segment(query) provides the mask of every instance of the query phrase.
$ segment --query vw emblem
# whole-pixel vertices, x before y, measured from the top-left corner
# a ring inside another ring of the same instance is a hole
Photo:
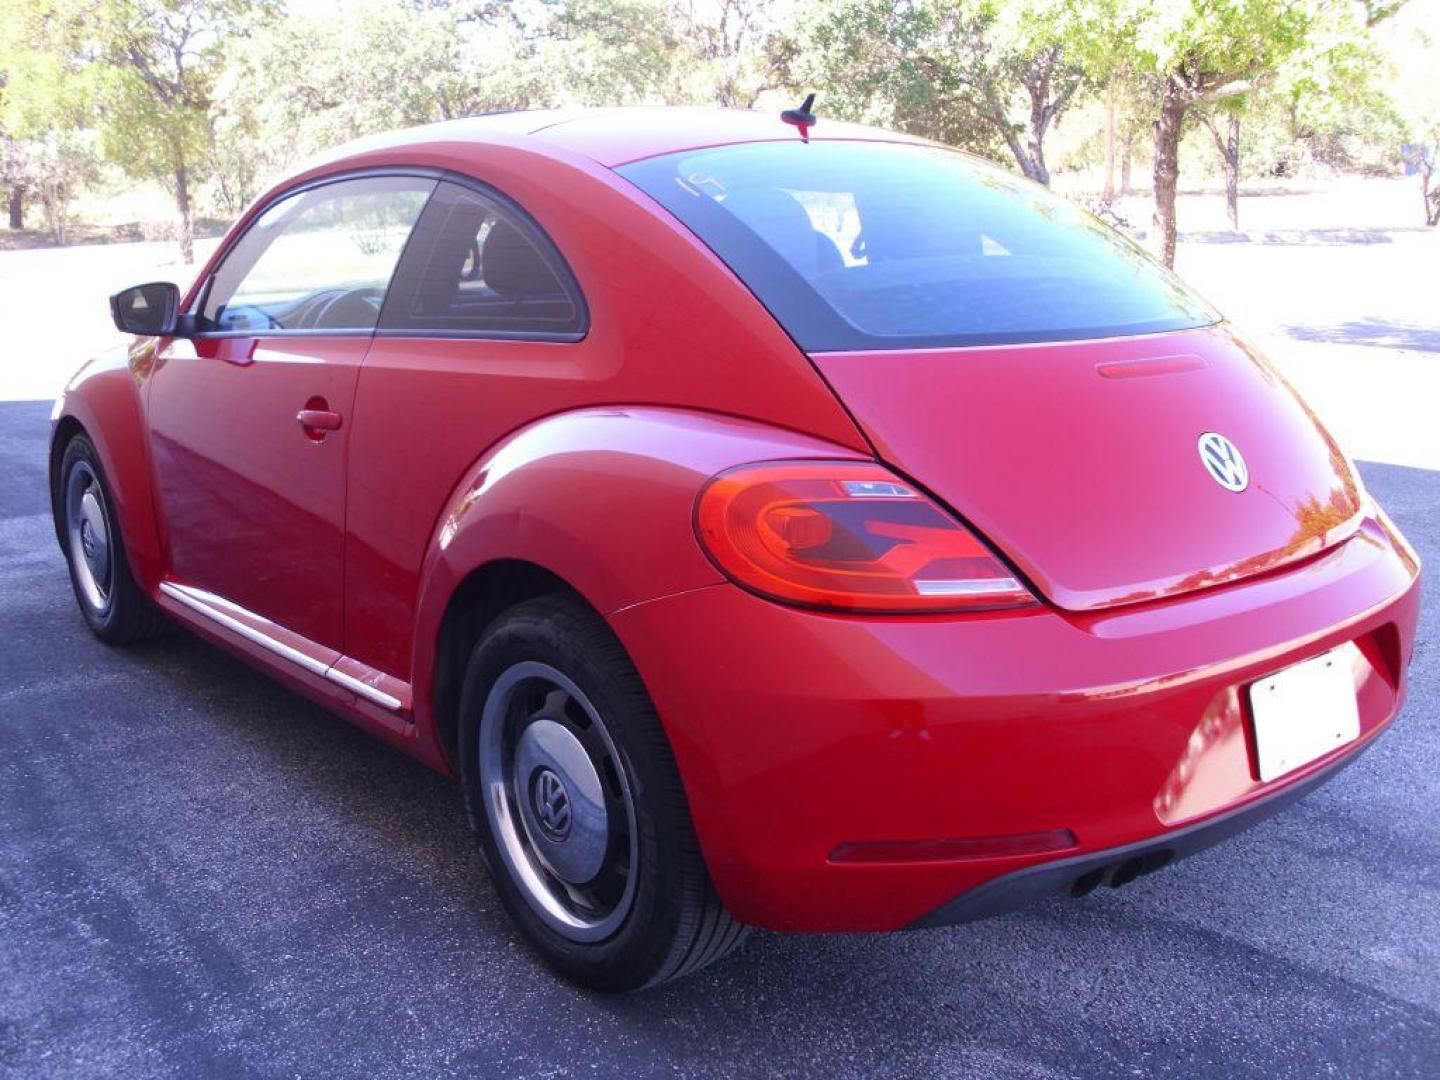
[[[564,783],[556,773],[547,768],[538,771],[532,785],[532,801],[537,821],[551,840],[562,840],[569,834],[572,818],[570,799]]]
[[[1238,493],[1244,491],[1248,485],[1248,468],[1239,450],[1224,436],[1215,432],[1206,432],[1198,439],[1198,449],[1201,460],[1208,473],[1219,485],[1229,491]]]

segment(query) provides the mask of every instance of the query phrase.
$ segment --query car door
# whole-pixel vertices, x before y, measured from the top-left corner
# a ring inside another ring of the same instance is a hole
[[[358,421],[350,450],[346,616],[349,656],[368,667],[407,681],[421,565],[443,504],[466,468],[497,439],[536,417],[590,402],[597,383],[615,369],[615,357],[591,351],[588,367],[578,351],[589,321],[583,297],[557,246],[518,204],[491,188],[446,179],[436,187],[396,273],[374,341],[362,368],[354,410]]]
[[[266,633],[325,663],[343,649],[344,528],[347,454],[357,376],[399,257],[436,181],[418,176],[373,175],[324,182],[288,195],[265,210],[230,248],[200,292],[194,337],[170,341],[161,352],[149,389],[148,411],[161,514],[168,538],[172,587],[199,591],[238,621],[266,626]]]

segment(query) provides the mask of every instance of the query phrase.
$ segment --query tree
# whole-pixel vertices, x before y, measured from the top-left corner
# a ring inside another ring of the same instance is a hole
[[[1008,5],[992,0],[837,0],[806,33],[811,84],[833,88],[826,100],[857,119],[896,126],[984,153],[1004,145],[1025,175],[1048,185],[1050,176],[1044,155],[1044,138],[1086,80],[1086,43],[1095,24],[1090,8],[1072,0],[1045,0],[1029,5]]]
[[[1141,0],[1133,45],[1132,66],[1155,81],[1159,100],[1158,115],[1154,122],[1154,175],[1155,225],[1159,236],[1159,254],[1165,265],[1173,267],[1177,234],[1175,207],[1179,175],[1179,146],[1186,118],[1196,106],[1211,106],[1236,98],[1271,77],[1280,63],[1304,46],[1313,12],[1305,0]]]
[[[50,133],[31,144],[31,187],[40,203],[47,226],[55,243],[63,246],[69,239],[70,207],[79,188],[98,177],[98,157],[94,150],[92,132],[76,130]]]
[[[57,243],[65,243],[71,203],[79,187],[94,178],[97,162],[92,138],[85,128],[92,118],[95,87],[94,73],[79,57],[75,41],[51,22],[49,9],[15,0],[0,0],[0,131],[4,131],[3,172],[9,191],[10,228],[23,228],[24,198],[38,197],[46,223]]]
[[[679,59],[687,85],[697,88],[706,100],[725,107],[752,108],[763,92],[785,87],[796,54],[795,39],[781,32],[773,22],[772,0],[675,0],[672,11],[688,55]]]
[[[102,142],[106,156],[134,177],[157,179],[168,186],[174,198],[179,220],[178,239],[184,263],[193,262],[193,200],[196,183],[203,177],[211,138],[212,89],[225,46],[248,31],[254,20],[273,12],[268,0],[105,0],[97,4],[71,10],[97,64],[102,65],[106,78],[106,105],[100,117]]]
[[[550,13],[549,18],[527,29],[536,44],[536,62],[547,77],[541,92],[546,104],[610,105],[629,104],[658,104],[683,100],[681,62],[694,42],[687,41],[671,10],[657,0],[565,0]]]

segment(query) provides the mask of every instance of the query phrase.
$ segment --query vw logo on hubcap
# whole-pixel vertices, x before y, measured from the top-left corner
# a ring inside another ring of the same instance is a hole
[[[1201,435],[1198,441],[1198,450],[1202,463],[1214,481],[1227,490],[1236,493],[1244,491],[1248,485],[1248,468],[1239,450],[1224,436],[1215,432],[1208,432]]]
[[[552,770],[545,768],[537,771],[531,786],[532,802],[536,819],[551,840],[562,840],[569,834],[572,818],[570,799],[563,780]]]

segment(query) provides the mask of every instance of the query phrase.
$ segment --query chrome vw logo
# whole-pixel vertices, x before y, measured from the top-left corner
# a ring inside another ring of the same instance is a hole
[[[1198,450],[1203,465],[1214,480],[1222,487],[1232,492],[1243,492],[1248,485],[1248,468],[1239,450],[1224,436],[1215,432],[1207,432],[1199,437]]]
[[[542,828],[551,839],[558,840],[564,839],[569,834],[572,818],[572,810],[568,793],[564,783],[558,775],[550,769],[541,769],[536,775],[532,788],[532,801],[536,817]]]

